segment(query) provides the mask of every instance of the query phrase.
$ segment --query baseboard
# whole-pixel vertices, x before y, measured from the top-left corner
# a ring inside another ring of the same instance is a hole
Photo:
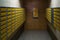
[[[48,33],[49,33],[52,39],[53,40],[57,40],[56,36],[54,34],[50,28],[49,27],[48,25],[47,27]]]

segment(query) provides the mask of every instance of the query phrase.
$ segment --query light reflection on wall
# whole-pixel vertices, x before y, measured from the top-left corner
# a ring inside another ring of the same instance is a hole
[[[60,0],[51,0],[51,5],[50,6],[51,8],[55,8],[60,7]]]
[[[19,1],[20,0],[0,0],[0,7],[21,7]]]

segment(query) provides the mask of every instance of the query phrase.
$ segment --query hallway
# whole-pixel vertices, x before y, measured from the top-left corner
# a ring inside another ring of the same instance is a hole
[[[46,23],[45,16],[46,16],[46,10],[45,10],[49,6],[48,3],[50,3],[48,2],[49,0],[48,1],[46,0],[44,1],[43,0],[29,0],[29,1],[28,0],[27,1],[25,1],[25,8],[26,8],[26,22],[25,22],[25,27],[24,28],[25,28],[25,30],[28,30],[23,32],[23,33],[18,40],[51,40],[50,36],[47,31],[44,31],[44,30],[47,30],[47,22]],[[33,8],[36,8],[38,10],[38,13],[35,14],[38,14],[38,17],[36,19],[34,18],[33,13],[34,11],[33,11]],[[45,5],[47,5],[46,7]],[[33,31],[33,30],[35,30]],[[45,7],[44,6],[45,6]],[[37,31],[38,30],[38,31]]]
[[[32,31],[31,30],[29,31],[24,31],[24,32],[20,37],[18,40],[51,40],[51,38],[47,31],[34,31],[36,30]]]
[[[60,0],[0,0],[0,40],[60,40]]]

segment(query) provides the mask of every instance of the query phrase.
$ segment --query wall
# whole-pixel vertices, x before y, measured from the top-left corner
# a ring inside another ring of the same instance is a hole
[[[60,0],[51,0],[51,6],[49,7],[53,8],[60,7]]]
[[[14,1],[10,0],[0,0],[0,7],[21,7],[19,3],[19,0],[12,0]]]
[[[45,16],[46,10],[44,10],[48,7],[49,3],[49,1],[47,0],[32,0],[34,1],[29,0],[31,1],[26,1],[26,6],[25,4],[27,11],[26,17],[27,16],[25,27],[26,30],[46,30],[47,29],[47,25],[45,24],[47,24],[45,18],[46,14]],[[34,7],[38,8],[39,12],[38,15],[39,13],[39,17],[36,19],[35,20],[32,16],[32,12]]]

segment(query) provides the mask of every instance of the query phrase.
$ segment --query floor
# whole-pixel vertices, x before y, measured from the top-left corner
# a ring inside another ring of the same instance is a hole
[[[25,31],[18,40],[51,40],[51,38],[48,33],[47,31]]]

